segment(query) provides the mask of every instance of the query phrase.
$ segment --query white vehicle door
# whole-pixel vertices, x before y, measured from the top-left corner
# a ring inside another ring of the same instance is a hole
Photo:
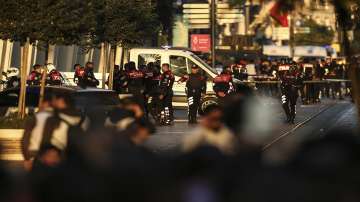
[[[175,82],[173,87],[174,95],[177,96],[185,96],[186,94],[185,92],[186,82],[179,83],[176,81],[179,81],[184,75],[188,74],[189,70],[188,65],[188,61],[186,57],[182,56],[170,55],[169,58],[171,70],[175,77]]]

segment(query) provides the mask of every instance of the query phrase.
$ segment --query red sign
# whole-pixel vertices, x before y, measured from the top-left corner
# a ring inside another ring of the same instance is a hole
[[[194,34],[192,35],[191,36],[191,47],[192,51],[201,52],[210,52],[211,48],[211,38],[209,34]]]

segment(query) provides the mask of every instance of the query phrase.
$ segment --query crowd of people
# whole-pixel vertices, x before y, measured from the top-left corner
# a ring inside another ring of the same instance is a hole
[[[333,60],[329,59],[323,60],[303,60],[299,62],[295,62],[287,59],[280,59],[278,60],[264,60],[258,64],[254,65],[256,74],[252,76],[256,82],[256,86],[261,93],[272,96],[278,96],[281,94],[281,90],[276,82],[276,81],[280,80],[279,71],[279,67],[285,65],[291,65],[298,73],[302,81],[299,91],[303,104],[311,104],[320,102],[322,97],[343,99],[345,95],[350,95],[351,87],[350,82],[343,82],[348,79],[348,70],[345,65],[335,59]],[[247,65],[250,63],[242,59],[238,64],[232,66],[234,77],[242,81],[247,81],[249,76],[247,72]],[[274,83],[268,82],[273,81]]]
[[[319,138],[313,138],[302,145],[295,154],[279,164],[270,163],[262,149],[263,143],[255,140],[258,135],[245,129],[249,123],[249,110],[257,101],[253,95],[240,91],[226,97],[222,105],[211,105],[206,108],[201,122],[179,142],[179,147],[172,153],[155,153],[143,145],[155,131],[154,127],[146,118],[146,113],[135,97],[122,100],[121,105],[112,110],[102,125],[91,123],[89,119],[73,110],[73,100],[60,93],[46,96],[41,106],[40,112],[27,124],[22,142],[22,149],[26,174],[13,177],[0,165],[0,201],[50,202],[71,201],[107,202],[114,201],[179,201],[183,202],[202,201],[328,201],[352,202],[360,199],[358,188],[360,181],[357,174],[360,164],[360,144],[357,138],[344,131],[338,131]]]

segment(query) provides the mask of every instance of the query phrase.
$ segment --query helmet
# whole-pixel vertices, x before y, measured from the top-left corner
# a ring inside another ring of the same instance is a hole
[[[7,72],[6,71],[8,77],[18,77],[19,75],[19,69],[14,67],[12,67],[8,69]]]
[[[52,70],[56,70],[56,68],[53,64],[49,63],[51,64],[47,64],[46,67],[47,67],[47,71],[48,73],[52,71]]]

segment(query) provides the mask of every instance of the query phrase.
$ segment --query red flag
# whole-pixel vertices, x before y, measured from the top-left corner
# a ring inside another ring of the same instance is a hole
[[[280,8],[280,4],[278,3],[276,3],[270,11],[270,13],[271,17],[275,19],[279,24],[280,22],[280,25],[284,27],[288,27],[289,26],[288,17],[288,13],[286,12],[282,13],[279,8]]]

